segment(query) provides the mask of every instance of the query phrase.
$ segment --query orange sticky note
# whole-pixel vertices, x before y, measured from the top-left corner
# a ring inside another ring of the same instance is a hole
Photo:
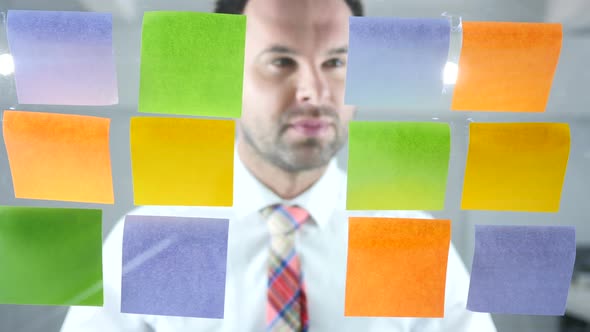
[[[190,118],[134,117],[131,121],[130,136],[134,194],[135,205],[177,205],[200,206],[233,206],[233,169],[235,126],[235,120],[221,120]]]
[[[555,212],[559,210],[561,194],[570,150],[570,130],[568,124],[562,123],[470,123],[469,144],[463,189],[462,202],[462,209],[535,212]]]
[[[459,64],[459,72],[454,92],[451,109],[458,111],[540,112],[545,111],[554,75],[560,54],[562,41],[562,25],[555,23],[521,23],[499,22],[463,22],[463,41]]]
[[[110,119],[87,116],[16,111],[4,111],[3,130],[13,181],[15,197],[20,198],[112,204],[114,200],[109,143],[109,135]]]
[[[345,316],[417,317],[443,317],[447,263],[450,242],[451,220],[350,217],[345,307]]]

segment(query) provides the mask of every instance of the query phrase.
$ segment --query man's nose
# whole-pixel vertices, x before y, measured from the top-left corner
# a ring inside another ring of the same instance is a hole
[[[298,78],[296,97],[298,103],[306,103],[314,105],[319,105],[326,101],[330,96],[330,89],[328,81],[325,74],[318,68],[309,66],[301,68]]]

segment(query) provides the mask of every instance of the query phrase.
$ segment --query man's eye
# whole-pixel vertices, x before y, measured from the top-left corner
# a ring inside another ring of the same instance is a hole
[[[284,67],[290,67],[295,65],[295,61],[293,59],[289,58],[279,58],[272,61],[272,65],[283,68]]]
[[[341,67],[345,65],[345,62],[341,59],[337,58],[333,58],[325,62],[324,65],[326,67],[332,68],[336,68]]]

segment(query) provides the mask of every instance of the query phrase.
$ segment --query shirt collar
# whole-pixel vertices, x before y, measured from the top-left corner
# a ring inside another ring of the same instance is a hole
[[[233,203],[234,211],[240,220],[241,219],[267,206],[279,203],[287,205],[297,205],[307,210],[321,229],[328,224],[341,196],[345,183],[345,175],[338,167],[335,159],[331,160],[325,172],[319,180],[303,193],[291,200],[286,200],[282,199],[255,178],[240,159],[236,148],[234,154],[234,194]]]

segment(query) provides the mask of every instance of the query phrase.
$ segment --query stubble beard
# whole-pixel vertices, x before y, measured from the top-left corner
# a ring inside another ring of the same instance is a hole
[[[334,131],[334,137],[328,142],[323,142],[320,140],[312,137],[300,142],[288,143],[283,140],[284,135],[287,129],[284,125],[279,125],[279,129],[273,131],[267,136],[263,136],[261,131],[255,132],[242,123],[240,125],[244,140],[262,159],[289,173],[298,173],[323,167],[327,165],[336,154],[343,146],[346,140],[347,135],[345,130],[340,127],[339,123],[339,118],[335,115],[334,122],[331,126]]]

